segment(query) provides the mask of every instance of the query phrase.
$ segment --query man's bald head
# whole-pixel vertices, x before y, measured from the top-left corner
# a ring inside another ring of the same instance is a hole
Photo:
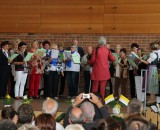
[[[74,107],[76,108],[72,108],[69,114],[69,118],[71,122],[69,123],[76,124],[83,124],[84,123],[84,119],[83,112],[80,108]]]
[[[43,102],[42,111],[43,113],[52,114],[50,115],[55,116],[56,113],[58,108],[58,104],[55,100],[51,99],[48,99]]]

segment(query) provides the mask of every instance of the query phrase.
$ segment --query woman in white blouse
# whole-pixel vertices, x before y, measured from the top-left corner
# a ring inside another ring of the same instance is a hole
[[[148,65],[148,78],[147,87],[147,91],[150,95],[149,100],[147,103],[148,106],[152,105],[156,103],[156,98],[155,94],[158,94],[159,90],[158,79],[157,64],[159,59],[158,55],[159,55],[157,51],[159,49],[159,45],[155,42],[154,42],[150,44],[150,48],[152,51],[149,57],[146,61],[144,60],[142,60],[140,61]]]

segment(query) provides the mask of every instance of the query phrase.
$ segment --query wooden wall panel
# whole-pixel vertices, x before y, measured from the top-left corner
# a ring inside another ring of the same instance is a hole
[[[40,5],[9,5],[3,6],[5,5],[0,5],[0,14],[40,14]]]
[[[40,14],[0,14],[0,23],[40,23]]]
[[[160,14],[105,14],[104,17],[104,23],[113,24],[126,24],[124,23],[131,24],[144,24],[142,23],[151,24],[156,24],[154,23],[158,24],[160,19]]]
[[[119,3],[124,4],[145,4],[143,3],[148,4],[160,4],[160,1],[158,0],[105,0],[105,2],[106,4],[111,3],[115,4]]]
[[[103,24],[70,24],[69,31],[69,33],[85,33],[83,32],[88,33],[103,33]]]
[[[75,13],[73,14],[86,13],[104,13],[104,5],[73,5],[75,6],[71,5],[42,5],[41,8],[41,13],[50,13],[48,14],[52,13],[56,13],[54,14],[59,13],[57,14],[62,13],[64,14],[65,13],[73,13],[71,14]]]
[[[0,0],[0,5],[35,5],[40,4],[41,1],[39,0]]]
[[[88,33],[94,33],[98,32],[99,33],[103,33],[103,24],[41,24],[41,30],[39,31],[43,32],[47,32],[58,33],[85,33],[83,32]]]
[[[147,14],[160,13],[160,4],[105,4],[105,13],[108,14]]]
[[[40,30],[40,24],[16,24],[12,23],[14,24],[8,23],[2,23],[4,24],[0,24],[0,32],[39,32]]]
[[[104,33],[160,33],[160,24],[104,24]]]
[[[103,14],[77,14],[79,15],[75,14],[41,14],[41,23],[65,23],[63,24],[70,23],[82,23],[80,24],[87,23],[103,23]]]
[[[68,33],[69,31],[69,25],[67,24],[41,24],[40,32],[41,31],[42,32],[46,32],[59,33]]]
[[[42,4],[47,4],[51,5],[49,4],[56,5],[85,5],[94,4],[98,5],[96,4],[104,5],[104,0],[41,0],[41,4],[44,5]]]
[[[8,0],[4,1],[0,1],[0,26],[1,32],[22,32],[20,31],[29,32],[41,32],[74,33],[103,33],[101,32],[110,33],[155,33],[159,32],[160,18],[160,0],[78,0],[19,0]]]

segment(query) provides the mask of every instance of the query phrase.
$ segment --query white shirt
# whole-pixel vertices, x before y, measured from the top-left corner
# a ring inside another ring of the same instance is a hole
[[[66,71],[70,71],[79,72],[80,70],[80,64],[75,64],[73,63],[73,59],[71,57],[71,67],[66,66]],[[73,54],[76,54],[80,57],[79,53],[75,51]]]
[[[56,122],[56,130],[64,130],[64,128],[60,123]]]
[[[160,59],[160,50],[157,50],[159,61]]]
[[[157,58],[157,55],[155,53],[157,53],[157,51],[154,51],[150,55],[148,59],[148,60],[147,60],[149,63],[153,62]],[[158,55],[159,56],[159,55]]]

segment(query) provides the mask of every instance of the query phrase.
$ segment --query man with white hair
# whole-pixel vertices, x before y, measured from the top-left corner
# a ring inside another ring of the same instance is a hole
[[[69,125],[64,129],[67,130],[83,130],[85,129],[81,126],[83,125],[75,124],[71,124]]]
[[[95,115],[95,110],[94,106],[91,102],[87,101],[83,102],[80,106],[80,107],[83,112],[83,114],[86,119],[86,123],[92,123]]]
[[[104,100],[105,93],[105,89],[107,81],[108,80],[110,79],[109,65],[109,61],[115,61],[115,57],[114,57],[109,49],[105,47],[106,42],[106,38],[102,37],[100,37],[98,47],[94,50],[93,50],[91,59],[89,60],[89,64],[93,66],[92,72],[91,75],[91,79],[93,82],[92,88],[92,92],[98,92],[98,87],[100,87],[100,92]]]
[[[43,102],[42,111],[44,113],[50,114],[55,118],[57,111],[58,107],[58,103],[54,100],[52,99],[48,99]],[[56,123],[56,130],[64,130],[63,126],[57,122]]]

